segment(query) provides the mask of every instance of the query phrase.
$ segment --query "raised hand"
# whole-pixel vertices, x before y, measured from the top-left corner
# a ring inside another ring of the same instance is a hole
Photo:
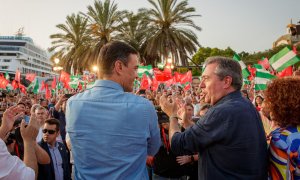
[[[32,114],[30,118],[29,124],[26,127],[24,119],[21,123],[21,129],[20,127],[21,134],[23,138],[24,141],[33,141],[31,140],[35,141],[38,134],[38,131],[40,126],[38,120],[37,122],[37,118],[35,114]]]
[[[13,106],[7,109],[6,110],[3,115],[2,119],[2,123],[1,128],[3,128],[7,130],[8,131],[10,131],[11,130],[16,119],[18,119],[20,117],[24,116],[24,112],[21,112],[22,109],[16,106]]]
[[[166,96],[161,96],[160,99],[160,104],[161,108],[169,117],[172,116],[177,115],[177,103],[174,98],[172,102],[170,102],[168,101]]]

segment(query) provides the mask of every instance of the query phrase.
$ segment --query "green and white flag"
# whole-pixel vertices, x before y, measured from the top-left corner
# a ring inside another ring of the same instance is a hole
[[[29,90],[34,87],[35,82],[31,82],[27,88],[26,87],[27,91],[31,91]]]
[[[142,77],[144,73],[149,76],[152,76],[153,74],[153,70],[152,65],[147,65],[149,66],[139,66],[138,69],[138,76],[141,78]]]
[[[257,64],[252,65],[256,68],[256,75],[254,80],[255,84],[255,90],[265,90],[267,87],[267,83],[273,79],[277,77],[273,75],[268,71],[263,68],[262,65],[258,64]]]
[[[247,79],[243,79],[243,83],[249,85],[251,84],[251,81]]]
[[[298,62],[300,61],[300,58],[296,55],[297,54],[288,47],[286,47],[284,48],[276,54],[272,56],[269,60],[270,65],[274,68],[273,69],[277,71],[278,72],[280,72],[286,68],[293,65]]]
[[[246,65],[245,64],[237,54],[235,53],[233,57],[233,59],[239,63],[241,67],[242,71],[243,78],[247,79],[250,74],[249,70],[248,70]]]
[[[72,75],[70,76],[70,80],[69,84],[71,88],[76,89],[78,88],[78,85],[80,81],[80,75],[74,76],[76,75]]]
[[[9,80],[10,78],[9,74],[7,73],[9,72],[5,72],[5,79]]]
[[[39,90],[39,82],[37,78],[36,79],[35,84],[33,88],[33,92],[34,94],[38,94]]]

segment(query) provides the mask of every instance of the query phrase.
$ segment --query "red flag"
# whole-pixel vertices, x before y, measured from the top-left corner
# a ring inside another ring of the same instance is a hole
[[[19,83],[19,87],[21,92],[26,95],[27,94],[26,87],[23,85]]]
[[[183,74],[181,74],[177,72],[176,73],[175,71],[174,76],[173,78],[175,82],[180,82],[182,78]]]
[[[51,85],[52,89],[56,89],[56,77],[54,77],[52,82]]]
[[[70,80],[70,75],[66,72],[62,71],[60,75],[60,81],[61,83],[62,81],[64,88],[68,89],[72,89],[71,88],[69,84]]]
[[[69,82],[63,82],[64,89],[65,88],[70,90],[71,89],[72,89],[69,84]]]
[[[21,82],[20,81],[21,74],[19,70],[17,68],[15,75],[15,79],[17,82]]]
[[[277,77],[279,77],[292,76],[293,74],[293,70],[292,66],[290,66],[286,68],[282,71],[280,72],[278,72]]]
[[[251,75],[251,77],[255,77],[256,73],[256,68],[252,68],[251,65],[248,65],[247,68],[249,71]]]
[[[188,82],[191,82],[192,80],[192,75],[191,71],[186,72],[185,74],[181,74],[177,72],[174,73],[174,80],[175,82],[179,82],[180,84],[184,84]]]
[[[43,82],[42,80],[41,85],[40,91],[43,91],[47,85],[46,85],[44,81]]]
[[[188,82],[192,82],[192,75],[191,71],[187,71],[189,72],[185,73],[180,82],[182,84],[184,84]]]
[[[82,90],[82,85],[79,81],[78,88],[80,90]]]
[[[17,81],[15,80],[13,80],[11,84],[14,90],[18,88],[19,86]]]
[[[262,60],[258,61],[258,64],[262,65],[266,70],[269,69],[270,65],[268,59],[269,58],[265,58]]]
[[[8,80],[2,77],[0,77],[0,88],[7,88],[5,87],[9,84]]]
[[[186,83],[188,84],[185,84],[184,89],[186,91],[190,89],[191,88],[191,84],[190,83]]]
[[[144,89],[145,90],[149,88],[152,82],[151,81],[149,77],[145,74],[143,74],[143,76],[141,80],[141,84],[140,89]]]
[[[64,83],[69,83],[70,81],[70,75],[66,72],[62,71],[60,75],[60,77],[59,81],[63,82]]]
[[[173,77],[172,79],[170,79],[167,81],[165,81],[165,85],[168,87],[170,87],[174,82],[173,78],[174,79]]]
[[[293,46],[293,50],[296,55],[297,53],[297,47],[295,46]]]
[[[157,68],[152,69],[154,70],[154,74],[157,81],[166,81],[172,78],[172,74],[168,72],[162,71],[161,71]]]
[[[48,87],[47,85],[45,88],[45,98],[49,100],[51,97],[51,93],[49,88]]]
[[[152,80],[152,84],[151,88],[154,92],[155,91],[158,89],[159,83],[156,79],[155,76]]]
[[[36,76],[36,74],[32,73],[28,74],[26,74],[26,78],[24,78],[30,81],[30,82],[34,81],[34,80]]]

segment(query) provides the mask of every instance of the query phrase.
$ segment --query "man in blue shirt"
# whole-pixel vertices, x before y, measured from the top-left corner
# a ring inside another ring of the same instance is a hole
[[[87,90],[72,97],[68,100],[66,113],[67,127],[67,131],[70,137],[75,166],[75,179],[148,179],[146,164],[146,155],[155,155],[160,146],[160,136],[156,112],[153,105],[146,99],[127,92],[132,92],[134,80],[137,78],[138,60],[138,55],[137,51],[125,43],[116,41],[105,45],[101,50],[98,58],[99,78],[91,89]]]
[[[211,104],[212,106],[205,115],[192,126],[182,133],[179,132],[176,105],[164,103],[166,100],[162,102],[162,109],[171,110],[169,134],[172,151],[178,154],[186,154],[192,152],[199,152],[198,169],[198,179],[267,179],[267,146],[266,139],[260,116],[251,102],[242,97],[240,90],[243,82],[242,77],[241,68],[239,64],[233,60],[221,57],[212,57],[206,61],[206,66],[201,79],[200,87],[205,96],[205,102]]]

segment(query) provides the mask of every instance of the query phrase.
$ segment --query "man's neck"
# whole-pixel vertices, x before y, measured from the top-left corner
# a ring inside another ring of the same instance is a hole
[[[56,141],[55,141],[51,143],[48,143],[52,149],[53,148],[56,146]]]

